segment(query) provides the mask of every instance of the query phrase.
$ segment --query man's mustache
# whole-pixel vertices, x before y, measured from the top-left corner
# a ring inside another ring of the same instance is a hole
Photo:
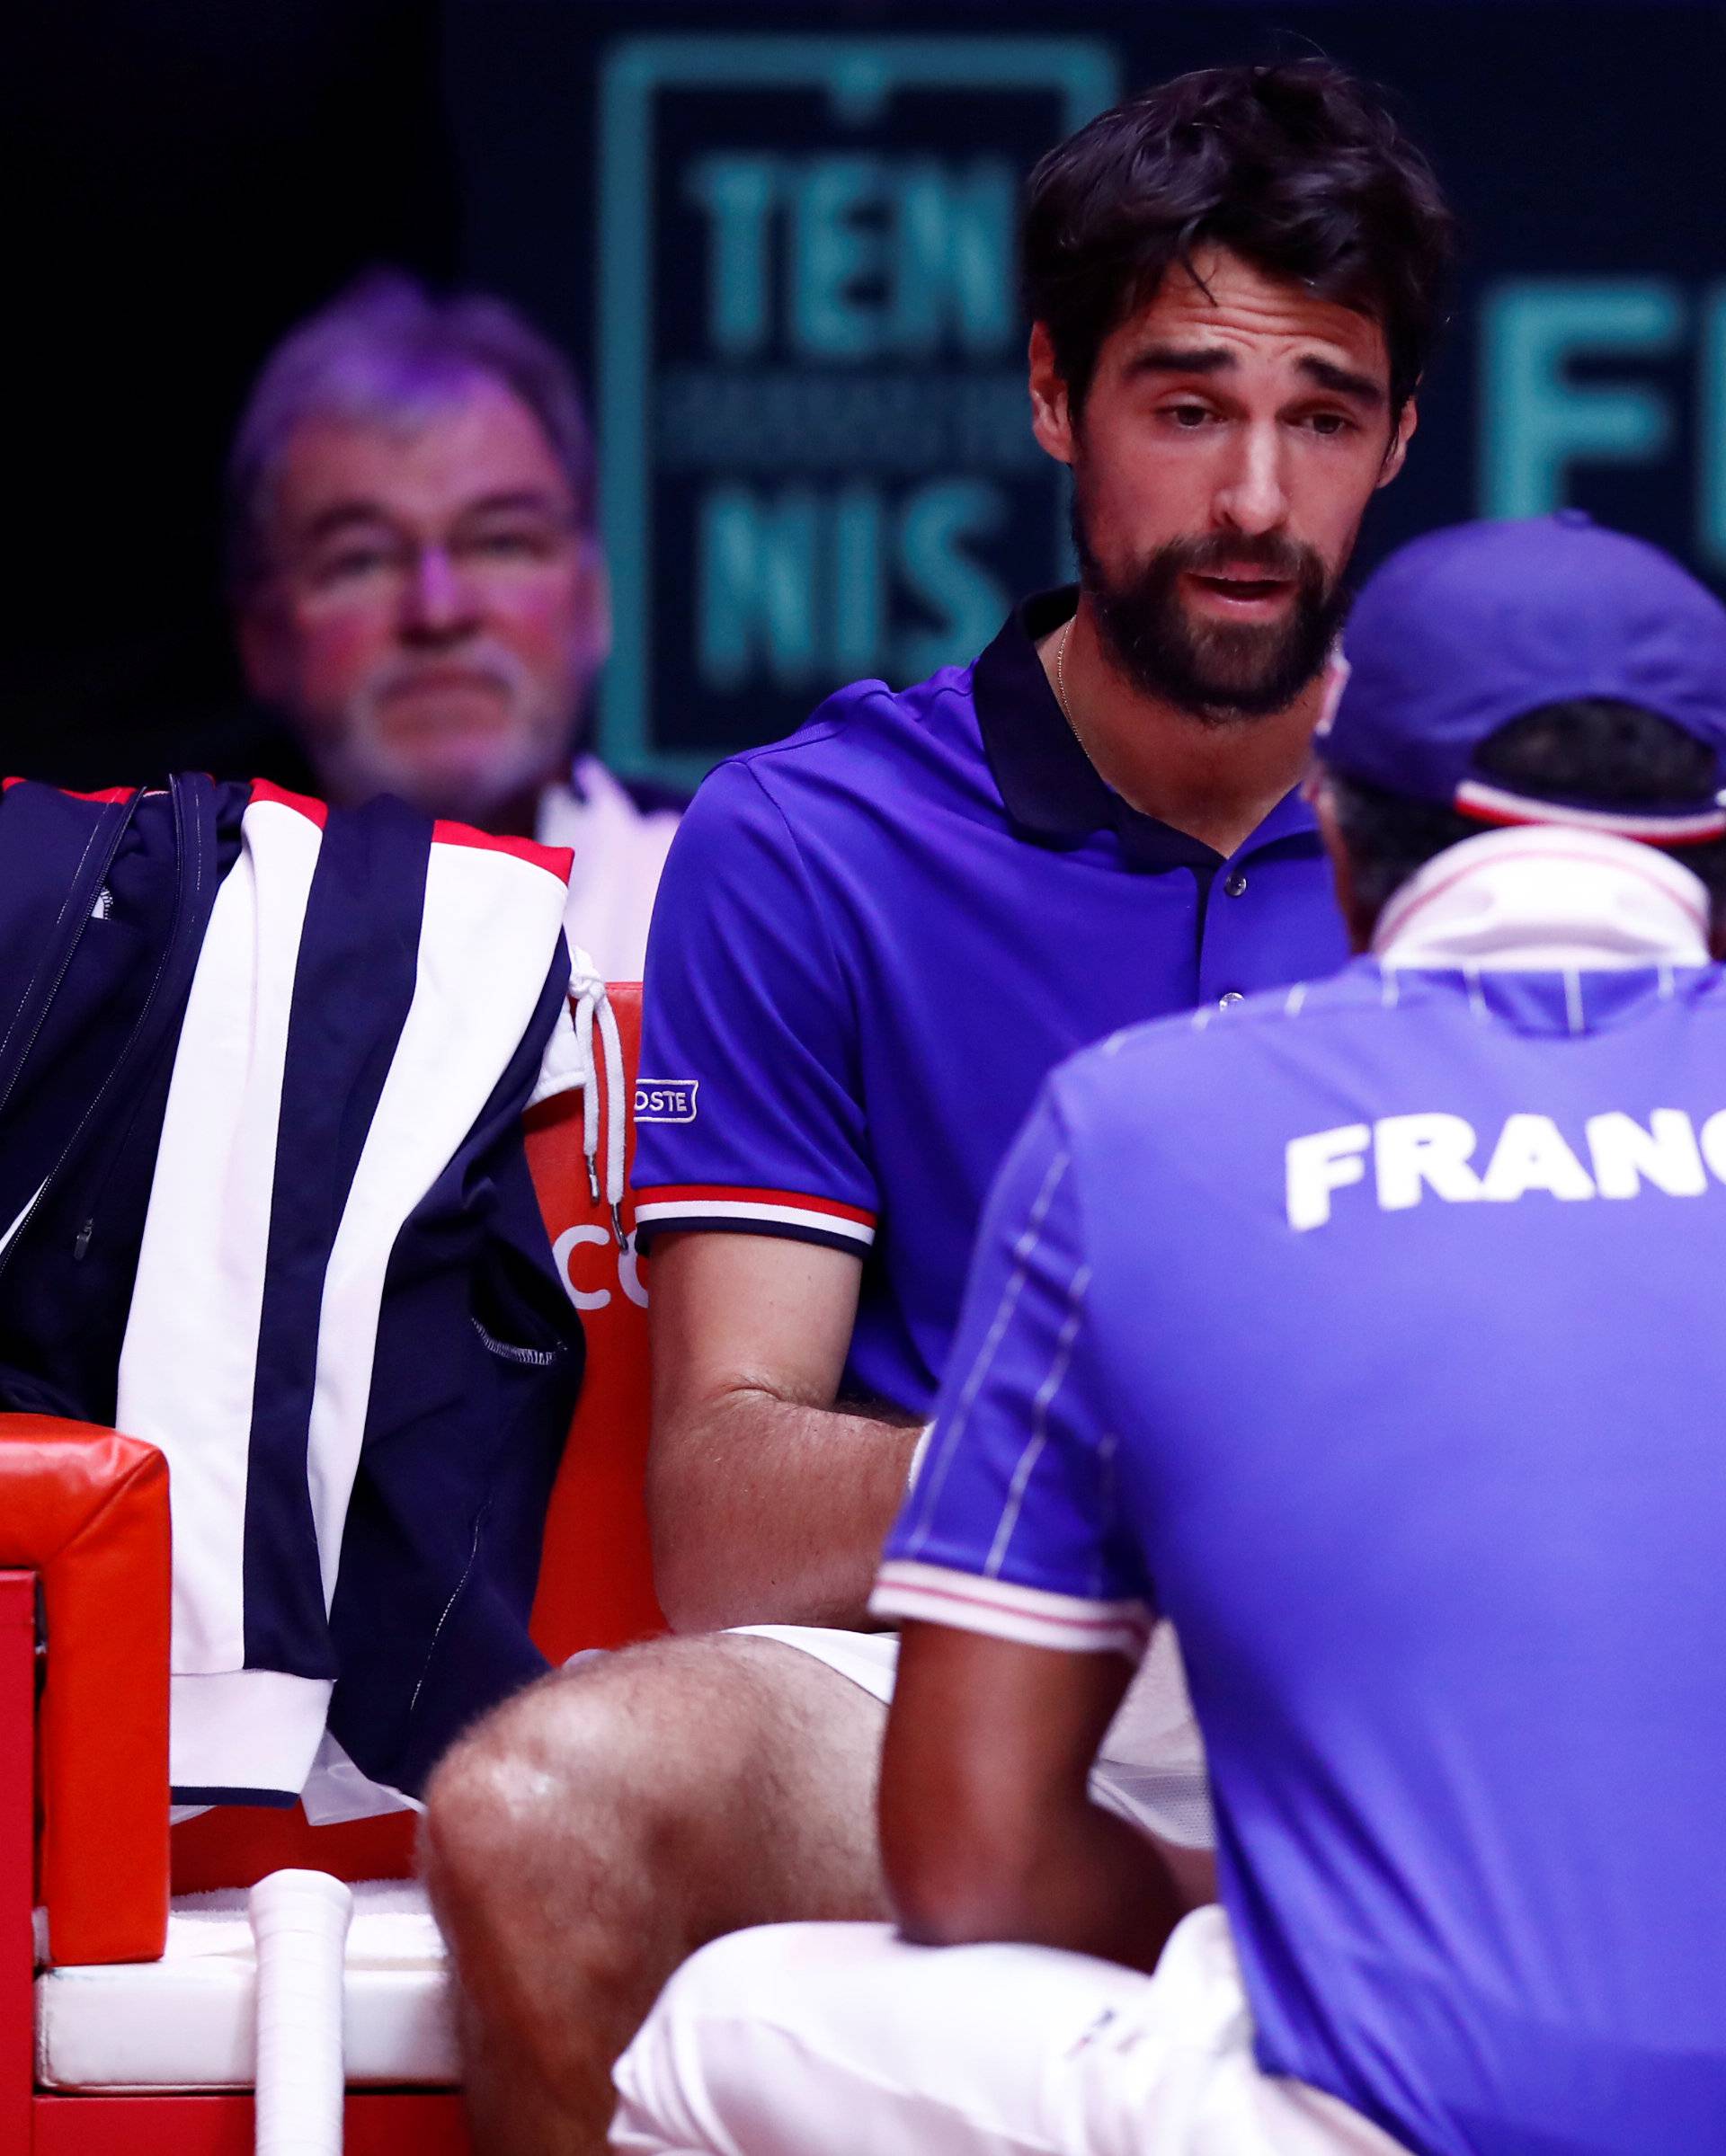
[[[364,708],[372,708],[396,696],[458,672],[492,685],[512,698],[520,698],[530,690],[533,679],[525,663],[505,647],[480,642],[456,653],[425,654],[395,654],[381,661],[360,685],[357,699]]]
[[[1322,569],[1313,551],[1279,534],[1247,535],[1214,534],[1194,539],[1171,542],[1161,552],[1167,565],[1177,573],[1217,574],[1245,571],[1268,580],[1322,582]]]

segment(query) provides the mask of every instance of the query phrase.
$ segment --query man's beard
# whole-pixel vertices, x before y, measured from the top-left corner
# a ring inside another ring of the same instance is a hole
[[[1270,715],[1287,707],[1321,671],[1348,608],[1339,581],[1331,586],[1316,552],[1284,537],[1214,535],[1169,542],[1135,563],[1125,576],[1112,577],[1090,545],[1079,493],[1075,491],[1072,531],[1082,583],[1107,659],[1133,686],[1209,725],[1221,726]],[[1271,624],[1195,620],[1182,601],[1179,579],[1186,573],[1214,574],[1231,570],[1255,572],[1293,582],[1292,604],[1285,620]]]
[[[546,687],[515,652],[488,636],[466,644],[458,655],[444,661],[432,655],[397,653],[376,665],[350,698],[341,732],[320,745],[319,779],[335,799],[358,803],[387,792],[432,815],[481,824],[519,797],[538,787],[559,763],[558,742],[574,732],[574,720],[565,723],[546,704]],[[385,716],[393,696],[412,689],[421,675],[451,663],[491,684],[502,705],[495,727],[454,728],[455,739],[439,744],[435,725],[419,733],[390,727]]]

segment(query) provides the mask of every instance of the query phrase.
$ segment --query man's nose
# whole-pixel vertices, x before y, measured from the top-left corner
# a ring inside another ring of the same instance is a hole
[[[1289,507],[1283,464],[1284,451],[1278,429],[1269,426],[1244,429],[1233,462],[1215,496],[1214,510],[1221,525],[1246,536],[1263,536],[1280,529],[1286,521]]]
[[[406,639],[440,642],[463,634],[476,626],[481,611],[474,584],[442,546],[421,546],[402,595],[401,628]]]

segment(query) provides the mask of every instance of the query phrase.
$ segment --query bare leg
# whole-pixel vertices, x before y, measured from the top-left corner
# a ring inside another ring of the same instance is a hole
[[[429,1790],[423,1868],[460,1979],[467,2098],[477,2146],[491,2156],[600,2156],[614,2106],[609,2072],[672,1970],[708,1939],[748,1926],[803,1919],[884,1916],[874,1801],[885,1709],[864,1690],[814,1659],[774,1641],[720,1635],[656,1641],[554,1675],[501,1708],[449,1754]]]

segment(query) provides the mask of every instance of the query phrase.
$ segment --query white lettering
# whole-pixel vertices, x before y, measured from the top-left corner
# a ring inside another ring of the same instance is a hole
[[[1585,1128],[1597,1192],[1602,1198],[1630,1198],[1637,1195],[1643,1177],[1669,1195],[1702,1195],[1706,1186],[1706,1176],[1689,1116],[1680,1110],[1657,1109],[1651,1113],[1648,1130],[1623,1112],[1611,1112],[1589,1117]]]
[[[620,1283],[627,1298],[638,1307],[646,1308],[649,1300],[648,1292],[640,1277],[635,1231],[630,1231],[626,1249],[619,1254],[618,1266]]]
[[[1549,1116],[1535,1113],[1515,1113],[1508,1117],[1481,1185],[1480,1196],[1490,1202],[1507,1202],[1520,1198],[1532,1190],[1543,1190],[1561,1200],[1588,1199],[1596,1195],[1593,1183]]]
[[[1286,1147],[1286,1212],[1290,1228],[1300,1232],[1326,1223],[1331,1216],[1330,1193],[1365,1179],[1363,1155],[1372,1136],[1366,1124],[1358,1123],[1292,1139]]]
[[[1443,1112],[1381,1118],[1375,1127],[1375,1152],[1378,1201],[1383,1210],[1404,1210],[1419,1203],[1424,1184],[1440,1198],[1452,1202],[1469,1202],[1482,1194],[1477,1179],[1469,1163],[1476,1146],[1476,1133],[1466,1119]]]
[[[558,1237],[553,1245],[553,1255],[571,1301],[578,1310],[595,1310],[606,1307],[611,1300],[611,1291],[602,1288],[593,1291],[582,1291],[575,1286],[570,1269],[570,1259],[578,1246],[609,1244],[613,1238],[608,1231],[597,1226],[584,1224],[571,1228]]]
[[[1463,1117],[1441,1111],[1383,1117],[1374,1125],[1350,1124],[1288,1140],[1285,1150],[1285,1198],[1287,1224],[1298,1232],[1328,1224],[1332,1216],[1332,1193],[1366,1179],[1366,1155],[1371,1151],[1378,1206],[1387,1211],[1413,1209],[1428,1194],[1450,1203],[1484,1200],[1502,1204],[1537,1192],[1562,1201],[1633,1198],[1647,1186],[1672,1196],[1702,1196],[1708,1186],[1708,1174],[1726,1184],[1726,1108],[1710,1116],[1696,1128],[1687,1112],[1665,1107],[1650,1112],[1646,1122],[1624,1111],[1605,1111],[1588,1118],[1584,1127],[1591,1173],[1550,1115],[1520,1112],[1508,1115],[1482,1172],[1472,1166],[1478,1141],[1475,1128]]]
[[[633,1099],[634,1118],[638,1122],[690,1122],[696,1119],[699,1080],[664,1081],[644,1078],[636,1080]]]
[[[595,1311],[608,1307],[612,1302],[612,1291],[605,1286],[585,1291],[577,1287],[571,1270],[575,1250],[584,1247],[617,1247],[611,1229],[585,1222],[565,1230],[553,1243],[553,1255],[572,1304],[581,1311]],[[626,1298],[639,1308],[648,1306],[648,1292],[640,1274],[635,1236],[632,1231],[624,1248],[617,1254],[618,1281]]]

